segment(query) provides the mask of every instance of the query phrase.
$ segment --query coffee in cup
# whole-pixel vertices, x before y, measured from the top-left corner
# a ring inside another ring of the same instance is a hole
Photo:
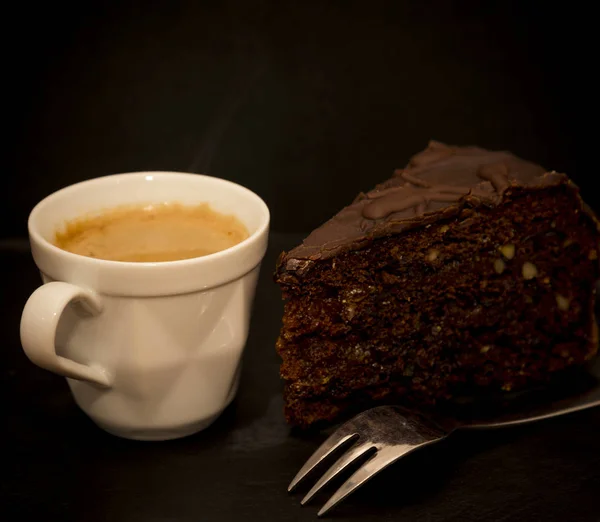
[[[250,235],[242,222],[234,215],[228,215],[215,211],[206,203],[191,206],[174,203],[147,204],[117,207],[89,216],[85,216],[69,221],[56,233],[54,244],[64,250],[81,255],[106,260],[130,262],[166,262],[205,256],[227,249],[241,242]]]

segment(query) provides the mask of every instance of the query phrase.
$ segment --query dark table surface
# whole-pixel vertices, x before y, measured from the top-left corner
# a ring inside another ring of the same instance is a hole
[[[175,441],[144,443],[119,439],[100,430],[77,408],[63,379],[33,366],[25,357],[19,344],[18,327],[21,310],[30,292],[40,283],[25,240],[0,242],[0,266],[3,276],[0,292],[1,320],[4,336],[0,369],[0,409],[2,416],[0,435],[0,521],[172,522],[239,521],[249,520],[286,521],[316,520],[316,512],[327,496],[321,494],[315,503],[301,508],[302,492],[290,496],[286,490],[287,484],[325,435],[302,436],[291,432],[284,421],[277,356],[274,347],[283,309],[278,288],[272,283],[271,272],[278,252],[298,242],[299,236],[273,233],[261,276],[237,399],[210,428],[194,436]],[[443,522],[599,521],[600,505],[597,500],[600,483],[600,408],[519,428],[501,431],[457,434],[445,443],[416,453],[380,474],[332,513],[332,520]]]

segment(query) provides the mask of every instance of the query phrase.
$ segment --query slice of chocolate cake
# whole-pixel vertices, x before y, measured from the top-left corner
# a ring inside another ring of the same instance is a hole
[[[544,382],[566,368],[585,365],[598,350],[598,330],[594,315],[595,285],[600,273],[600,235],[598,221],[582,201],[577,188],[565,175],[548,171],[506,152],[493,152],[474,147],[452,147],[432,141],[426,150],[413,157],[408,166],[367,194],[360,194],[354,202],[308,236],[303,244],[280,256],[276,277],[286,299],[282,330],[277,345],[285,387],[286,418],[292,425],[306,426],[383,402],[414,403],[430,406],[460,395],[516,390]]]

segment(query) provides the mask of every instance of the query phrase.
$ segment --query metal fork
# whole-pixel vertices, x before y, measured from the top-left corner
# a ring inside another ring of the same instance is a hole
[[[381,406],[362,412],[341,426],[317,449],[300,470],[289,485],[288,491],[292,491],[318,466],[335,453],[346,447],[345,451],[338,459],[320,478],[301,501],[303,505],[332,480],[349,467],[358,459],[371,453],[370,458],[347,479],[318,512],[318,516],[322,516],[385,468],[413,451],[440,441],[457,430],[498,428],[526,424],[600,406],[600,383],[596,380],[595,385],[563,399],[553,401],[541,406],[537,405],[517,412],[494,417],[490,420],[464,419],[443,417],[433,419],[397,406]]]

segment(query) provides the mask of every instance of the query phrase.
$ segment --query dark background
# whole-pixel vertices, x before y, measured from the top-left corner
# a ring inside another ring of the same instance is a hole
[[[11,35],[4,66],[10,95],[5,99],[9,140],[2,176],[11,183],[0,207],[0,237],[24,236],[26,217],[32,206],[50,192],[74,182],[106,174],[142,170],[176,170],[208,173],[242,183],[260,194],[272,209],[274,231],[310,231],[357,194],[384,179],[433,139],[460,145],[473,144],[512,151],[552,169],[567,172],[586,189],[592,184],[577,172],[575,161],[575,113],[578,106],[576,62],[580,54],[573,20],[580,16],[572,2],[553,8],[550,3],[497,1],[270,1],[264,0],[103,2],[92,0],[77,4],[53,3],[12,5],[4,18]]]
[[[291,432],[283,420],[281,390],[274,344],[281,321],[281,294],[270,278],[276,257],[359,193],[387,177],[432,139],[509,150],[553,169],[567,172],[578,182],[591,206],[600,208],[589,174],[577,171],[575,161],[575,115],[584,104],[579,94],[581,47],[576,29],[586,15],[572,1],[553,8],[549,3],[496,1],[290,1],[244,0],[168,2],[91,0],[77,4],[18,2],[3,8],[4,77],[2,193],[0,208],[0,326],[4,334],[0,367],[0,521],[120,522],[312,521],[327,493],[305,509],[298,504],[303,494],[287,495],[286,485],[325,435],[304,436]],[[259,193],[272,209],[272,234],[260,279],[238,397],[210,429],[181,441],[145,444],[119,439],[101,431],[75,406],[63,379],[31,365],[19,346],[18,321],[26,298],[41,283],[25,242],[27,213],[39,199],[68,184],[101,175],[138,170],[177,170],[207,173],[240,182]],[[426,522],[598,522],[600,481],[600,410],[596,409],[514,430],[458,435],[446,444],[418,453],[383,473],[342,505],[331,520]]]

